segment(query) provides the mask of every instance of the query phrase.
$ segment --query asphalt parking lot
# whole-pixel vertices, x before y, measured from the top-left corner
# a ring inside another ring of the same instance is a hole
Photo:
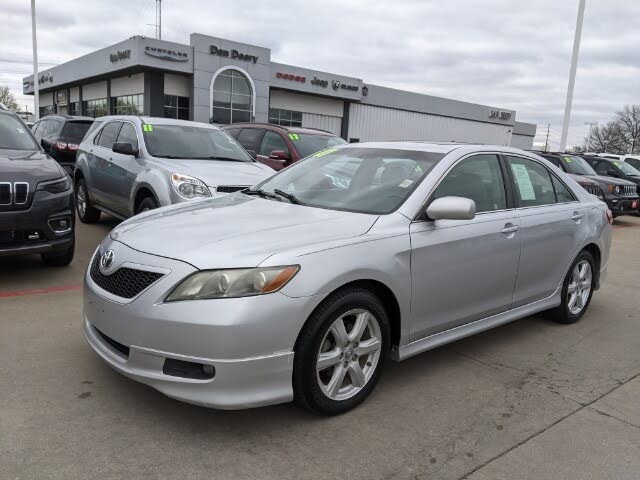
[[[116,374],[85,346],[81,331],[81,278],[94,248],[115,222],[104,218],[99,225],[78,225],[76,258],[69,268],[43,268],[38,257],[0,258],[0,479],[237,478],[459,479],[592,478],[638,479],[640,460],[640,218],[624,217],[616,221],[608,282],[595,296],[589,312],[578,324],[566,326],[531,317],[421,355],[399,364],[389,362],[382,380],[369,400],[353,412],[334,418],[317,418],[289,404],[237,412],[215,411],[180,403]]]

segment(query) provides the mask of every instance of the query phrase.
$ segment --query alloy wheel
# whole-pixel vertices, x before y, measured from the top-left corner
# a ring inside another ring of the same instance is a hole
[[[77,195],[77,206],[79,214],[82,218],[85,214],[86,210],[86,193],[84,185],[81,184],[78,188]]]
[[[586,260],[582,260],[576,264],[573,270],[572,275],[567,291],[567,303],[570,313],[577,316],[584,308],[589,298],[592,287],[592,273],[591,264]]]
[[[317,380],[321,390],[328,398],[338,401],[345,400],[352,397],[362,390],[372,377],[380,360],[382,341],[380,326],[375,316],[367,310],[361,309],[354,309],[345,313],[335,320],[325,335],[321,343],[316,362]]]

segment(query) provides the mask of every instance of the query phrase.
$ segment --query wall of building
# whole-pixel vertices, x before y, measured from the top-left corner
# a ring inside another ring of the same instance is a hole
[[[107,81],[103,81],[85,85],[82,86],[82,97],[83,101],[106,98],[107,96]]]
[[[508,125],[503,125],[474,121],[465,119],[442,116],[376,106],[352,103],[350,108],[348,132],[348,139],[356,139],[361,142],[368,141],[385,141],[408,140],[435,141],[453,141],[505,145],[509,145],[511,140],[512,127]]]
[[[142,94],[144,91],[144,73],[140,73],[111,79],[111,97],[117,97],[127,95]],[[86,99],[86,98],[83,90],[83,98]]]
[[[191,77],[187,76],[164,73],[164,93],[168,95],[174,95],[184,97],[190,97],[190,93],[191,87],[192,82]]]

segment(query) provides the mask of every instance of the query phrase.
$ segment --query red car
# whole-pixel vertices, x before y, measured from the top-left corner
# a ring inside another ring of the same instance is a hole
[[[299,160],[319,151],[333,146],[347,144],[345,140],[327,131],[309,128],[280,126],[281,125],[258,123],[236,123],[222,127],[225,131],[236,139],[254,158],[278,171]]]

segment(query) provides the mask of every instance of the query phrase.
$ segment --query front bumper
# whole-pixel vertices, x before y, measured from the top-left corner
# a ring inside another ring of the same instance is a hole
[[[0,230],[3,234],[3,239],[0,243],[0,256],[7,256],[64,251],[70,247],[74,238],[75,217],[73,191],[56,194],[40,191],[36,192],[29,208],[21,210],[8,210],[0,211]],[[57,233],[51,228],[50,219],[69,218],[71,229],[62,233]],[[38,238],[28,239],[29,235],[38,232]],[[11,236],[11,241],[4,237]]]
[[[279,293],[256,297],[163,303],[163,299],[178,281],[197,270],[186,263],[137,252],[116,241],[107,241],[109,249],[113,249],[120,265],[159,268],[168,273],[132,300],[120,299],[103,290],[93,281],[89,272],[85,275],[84,296],[84,335],[91,348],[110,366],[124,375],[154,388],[170,397],[194,404],[223,409],[238,409],[290,401],[293,397],[292,381],[293,349],[298,333],[313,307],[311,297],[291,298]],[[203,380],[163,374],[166,359],[173,359],[211,366],[216,370],[213,378]],[[129,353],[125,355],[102,335],[127,348]]]
[[[640,201],[638,197],[608,197],[605,199],[609,209],[616,215],[631,214],[637,213],[640,206]]]

